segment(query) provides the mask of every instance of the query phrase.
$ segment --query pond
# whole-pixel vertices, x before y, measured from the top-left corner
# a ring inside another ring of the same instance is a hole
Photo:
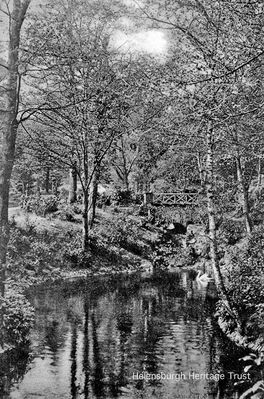
[[[191,277],[189,271],[178,273],[167,273],[147,278],[140,276],[119,276],[89,279],[85,281],[64,282],[60,284],[39,287],[29,293],[28,297],[36,310],[35,324],[30,337],[30,345],[28,350],[18,352],[14,351],[7,355],[1,369],[1,377],[4,388],[1,398],[22,399],[41,398],[45,399],[90,398],[115,398],[132,399],[143,398],[168,399],[235,398],[235,380],[233,372],[240,373],[238,358],[242,356],[220,332],[212,316],[214,311],[214,300],[206,298],[206,290],[198,286]]]

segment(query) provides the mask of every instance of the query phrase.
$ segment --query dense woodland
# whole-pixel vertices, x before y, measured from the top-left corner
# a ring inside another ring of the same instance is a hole
[[[13,0],[10,9],[7,1],[1,1],[0,16],[6,23],[7,41],[1,43],[0,77],[1,135],[0,193],[1,292],[3,298],[6,294],[5,284],[9,262],[7,249],[10,232],[8,209],[10,198],[22,198],[21,204],[31,210],[41,205],[41,212],[60,201],[68,207],[78,205],[81,212],[83,231],[80,243],[83,252],[88,252],[98,204],[114,198],[129,204],[136,203],[144,192],[170,192],[191,190],[199,193],[199,216],[195,222],[205,224],[209,236],[211,268],[221,300],[220,310],[238,334],[250,334],[263,315],[264,205],[263,63],[264,49],[264,12],[263,1],[233,0],[140,1],[134,0],[63,0],[42,2]],[[144,35],[150,32],[163,40],[163,49],[157,50],[154,42],[143,48]],[[253,324],[245,330],[245,322]]]

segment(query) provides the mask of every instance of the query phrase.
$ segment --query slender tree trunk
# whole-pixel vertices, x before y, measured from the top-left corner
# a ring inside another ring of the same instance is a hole
[[[122,179],[123,180],[122,182],[126,191],[129,191],[129,180],[128,182],[129,173],[127,165],[127,161],[125,151],[125,147],[123,137],[121,137],[121,151],[123,164]]]
[[[56,179],[55,178],[52,182],[52,193],[55,195],[59,194],[58,193],[58,184]]]
[[[36,181],[36,192],[37,196],[39,196],[40,198],[41,192],[41,183],[39,178],[37,178]]]
[[[215,278],[216,284],[222,294],[226,292],[218,261],[217,248],[216,226],[215,219],[214,191],[214,181],[213,158],[213,128],[210,122],[207,132],[207,152],[206,173],[207,177],[206,181],[207,201],[207,206],[209,226],[210,251],[212,267]]]
[[[198,168],[199,172],[200,182],[201,187],[204,187],[205,181],[204,170],[203,163],[201,157],[202,159],[200,152],[197,155],[197,160]]]
[[[88,189],[85,189],[83,193],[83,211],[82,215],[83,219],[83,243],[82,248],[83,246],[83,251],[85,252],[88,250],[89,246],[89,227],[88,218],[89,200],[89,196]]]
[[[69,175],[69,193],[68,202],[71,203],[75,203],[77,199],[77,172],[75,167],[74,166],[70,168]]]
[[[252,224],[250,218],[250,210],[248,196],[248,189],[244,180],[241,163],[241,159],[240,152],[238,136],[237,130],[236,129],[234,135],[236,151],[236,155],[235,159],[236,161],[237,179],[242,197],[243,203],[242,205],[243,209],[243,215],[244,217],[247,234],[250,235],[252,231]]]
[[[88,221],[89,201],[89,174],[88,151],[88,134],[87,130],[83,132],[83,148],[84,150],[82,163],[83,161],[83,176],[82,180],[83,194],[83,215],[82,213],[83,221],[83,243],[82,247],[84,252],[87,252],[89,248],[89,225]]]
[[[22,24],[31,0],[13,0],[13,10],[10,15],[9,22],[9,38],[8,59],[6,84],[3,82],[4,89],[2,125],[2,146],[0,146],[0,293],[3,298],[5,294],[6,262],[6,253],[9,236],[8,215],[10,181],[14,162],[15,147],[18,123],[17,117],[19,102],[19,75],[18,71],[20,35]],[[3,307],[0,319],[0,345],[3,346]]]
[[[258,162],[257,177],[257,187],[259,188],[261,187],[262,179],[262,159],[260,155],[259,158]]]
[[[127,191],[129,191],[129,183],[127,170],[124,170],[124,183],[125,191],[129,192]]]
[[[217,240],[216,231],[215,213],[214,194],[215,190],[214,179],[214,167],[213,163],[214,159],[214,154],[213,147],[214,149],[213,136],[213,127],[210,121],[207,132],[207,151],[206,174],[206,180],[207,202],[207,207],[209,226],[210,251],[211,263],[215,281],[218,291],[225,305],[230,313],[236,321],[239,330],[241,330],[241,324],[239,315],[234,307],[231,302],[225,286],[222,274],[220,268],[218,256]]]
[[[45,180],[45,191],[48,195],[49,194],[50,186],[50,167],[46,167]]]
[[[237,153],[236,160],[237,172],[238,184],[239,182],[240,190],[242,195],[243,203],[243,215],[244,217],[247,234],[251,234],[252,230],[252,224],[250,218],[250,210],[248,196],[248,188],[247,188],[244,180],[243,175],[241,164],[241,159],[238,151]]]
[[[89,215],[88,220],[89,218],[89,224],[90,228],[92,228],[95,220],[96,212],[96,206],[98,194],[98,188],[99,172],[98,167],[96,167],[93,178],[92,185],[92,191],[90,197],[91,199],[89,209]]]

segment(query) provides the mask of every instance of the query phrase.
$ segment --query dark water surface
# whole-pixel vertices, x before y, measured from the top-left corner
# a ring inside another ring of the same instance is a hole
[[[102,278],[78,282],[69,282],[47,287],[42,287],[30,292],[28,296],[36,311],[35,325],[31,334],[29,351],[10,353],[2,366],[1,375],[5,388],[1,398],[24,399],[43,398],[47,399],[90,398],[118,398],[135,399],[139,398],[170,399],[235,398],[234,389],[234,381],[230,377],[229,371],[240,371],[237,359],[241,356],[221,334],[212,317],[214,309],[213,301],[205,298],[205,290],[197,285],[185,271],[179,274],[166,274],[146,279],[139,276]],[[215,379],[207,379],[206,373],[212,374]],[[221,374],[226,379],[216,381]]]

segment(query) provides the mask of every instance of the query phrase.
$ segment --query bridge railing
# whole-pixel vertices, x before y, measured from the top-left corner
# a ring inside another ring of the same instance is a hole
[[[163,205],[167,206],[174,205],[192,205],[196,203],[197,203],[199,193],[195,192],[175,192],[173,193],[147,193],[147,195],[145,195],[145,202],[147,203],[151,203],[154,205]]]

